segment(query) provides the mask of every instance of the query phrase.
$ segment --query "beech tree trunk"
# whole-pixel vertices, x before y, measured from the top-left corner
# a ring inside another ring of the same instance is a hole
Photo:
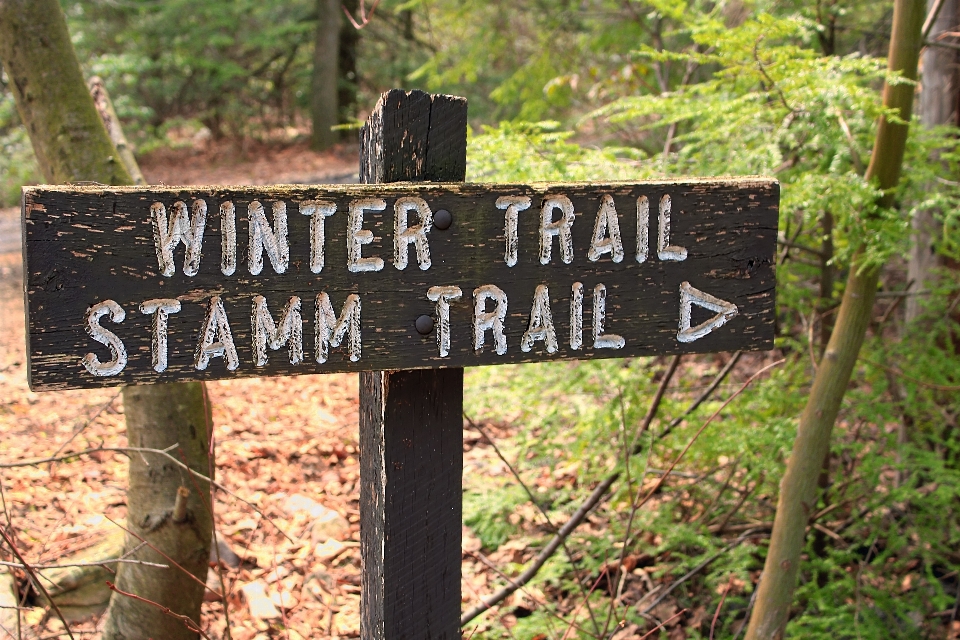
[[[121,564],[117,576],[117,587],[163,605],[199,623],[209,558],[213,523],[209,503],[211,491],[207,483],[191,478],[179,467],[160,455],[130,456],[127,527],[170,557],[200,580],[192,580],[177,569],[165,570],[138,564]],[[179,444],[173,455],[205,475],[210,471],[207,429],[213,424],[200,382],[126,387],[123,396],[129,443],[134,447],[162,449]],[[198,636],[181,622],[142,602],[114,593],[108,609],[103,640],[192,639]],[[143,548],[136,557],[150,562],[171,564],[153,549]],[[178,491],[182,487],[188,491],[185,515],[174,514]],[[128,537],[127,546],[140,544],[135,538]]]
[[[340,135],[331,128],[339,123],[338,90],[341,19],[342,12],[340,0],[316,0],[317,19],[311,88],[312,148],[319,151],[327,149],[338,141]]]
[[[817,480],[829,449],[832,430],[870,321],[880,270],[878,266],[864,266],[856,256],[852,262],[834,330],[815,376],[806,407],[801,415],[796,438],[781,484],[774,526],[754,609],[746,634],[746,640],[773,640],[783,638],[792,603],[808,520],[816,503]],[[887,68],[910,79],[916,79],[921,37],[921,27],[925,17],[925,0],[896,0]],[[896,123],[880,118],[872,156],[865,178],[876,182],[886,194],[878,203],[882,208],[893,205],[893,190],[899,181],[909,125]],[[915,88],[912,84],[884,84],[883,106],[898,111],[902,122],[909,123]]]
[[[91,181],[112,185],[134,184],[109,136],[83,78],[58,0],[0,0],[0,59],[9,79],[20,116],[27,129],[44,179],[52,183]],[[205,582],[212,530],[208,486],[194,482],[158,457],[145,454],[145,458],[131,457],[128,495],[128,527],[193,573],[201,581]],[[208,451],[210,416],[201,383],[127,387],[123,393],[128,440],[134,446],[163,448],[178,443],[186,464],[206,475],[210,473]],[[176,569],[162,569],[122,563],[115,580],[119,588],[159,603],[198,622],[203,588]],[[114,593],[104,638],[184,640],[196,638],[197,634],[153,606]],[[183,521],[173,522],[172,511],[181,485],[190,491]],[[141,550],[136,557],[155,562],[167,562],[153,551]],[[140,544],[138,539],[128,537],[127,548]]]
[[[949,48],[929,46],[924,50],[922,61],[922,79],[919,103],[919,115],[923,126],[930,127],[945,124],[959,124],[957,110],[960,85],[958,81],[958,51]],[[929,288],[937,268],[942,266],[935,248],[935,242],[941,230],[935,210],[922,210],[917,213],[912,221],[913,236],[908,265],[908,281],[912,282],[911,291],[919,291]],[[929,39],[934,40],[942,33],[955,31],[958,21],[958,0],[942,0],[940,12],[929,34]],[[911,296],[906,299],[905,316],[907,323],[915,320],[922,311],[924,298],[920,296]],[[928,0],[928,12],[933,6],[938,0]]]

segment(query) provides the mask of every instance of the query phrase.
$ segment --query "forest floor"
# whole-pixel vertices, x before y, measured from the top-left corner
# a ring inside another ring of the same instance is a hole
[[[227,585],[231,634],[234,639],[355,637],[359,636],[358,377],[352,374],[275,378],[255,378],[207,383],[213,406],[218,481],[258,507],[258,512],[219,491],[215,506],[216,530],[242,561],[238,567],[221,566]],[[0,464],[103,446],[126,446],[122,406],[118,389],[34,393],[28,390],[24,335],[19,209],[0,209],[0,434]],[[124,521],[127,460],[120,454],[96,453],[62,463],[4,469],[0,476],[6,513],[23,556],[33,564],[49,564],[81,554],[118,530],[107,518]],[[141,165],[149,182],[171,185],[355,182],[356,148],[344,148],[330,154],[314,154],[302,145],[240,149],[226,143],[202,149],[165,150],[144,159]],[[22,611],[22,638],[52,638],[63,626],[39,606]],[[225,621],[221,602],[204,605],[203,623],[211,637],[223,637]],[[70,626],[79,637],[97,637],[97,616]],[[467,600],[490,590],[468,570]],[[470,455],[489,459],[485,469],[496,471],[499,463],[488,448],[475,447]],[[267,517],[291,536],[291,541],[266,521]],[[465,531],[465,544],[476,546],[475,538]]]

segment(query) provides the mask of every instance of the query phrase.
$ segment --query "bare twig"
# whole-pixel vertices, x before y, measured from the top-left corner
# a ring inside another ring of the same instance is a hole
[[[641,640],[645,640],[661,629],[670,622],[676,618],[686,613],[688,609],[682,609],[673,615],[657,625],[656,627],[641,637]]]
[[[926,46],[932,46],[940,48],[944,48],[952,50],[960,50],[960,45],[946,42],[938,40],[927,40],[922,43]]]
[[[187,570],[169,556],[138,534],[120,524],[108,516],[103,516],[109,521],[129,534],[135,537],[166,559],[177,568],[194,581],[203,586],[205,590],[208,590],[222,599],[223,595],[211,588],[198,578],[191,572]]]
[[[957,308],[960,303],[960,294],[958,294],[951,303],[948,307],[945,315],[950,316]]]
[[[522,479],[514,466],[508,461],[494,441],[483,427],[464,412],[463,416],[471,427],[480,432],[494,450],[499,459],[505,464],[513,477],[518,482],[553,532],[558,531],[546,511],[539,503],[533,493]],[[589,595],[582,584],[579,565],[575,560],[575,556],[563,540],[562,545],[576,575],[576,581],[586,602],[589,615],[594,627],[595,633],[600,631],[593,611],[589,604]]]
[[[573,612],[572,615],[572,619],[576,620],[577,615],[585,603],[589,606],[589,598],[601,583],[604,577],[601,573],[594,582],[589,591],[585,595],[583,600]],[[566,640],[570,632],[575,627],[571,624],[565,631],[560,640]],[[595,632],[597,631],[595,622],[594,622]],[[596,633],[593,637],[599,637]]]
[[[26,602],[27,593],[19,594],[16,581],[13,583],[15,599],[19,595],[18,603],[19,605],[16,612],[16,626],[17,632],[16,636],[17,640],[22,640],[22,617],[20,609]],[[5,494],[2,481],[0,481],[0,504],[2,504],[3,513],[8,530],[13,530],[12,521],[5,500]]]
[[[245,504],[259,514],[279,531],[285,537],[292,542],[297,541],[287,533],[275,522],[249,501],[243,498],[209,477],[194,470],[173,456],[169,452],[177,448],[180,444],[176,443],[165,449],[142,448],[136,447],[107,447],[101,446],[60,455],[16,462],[0,463],[0,469],[15,468],[29,466],[36,466],[50,462],[55,462],[93,453],[102,452],[115,452],[127,455],[131,453],[150,453],[160,455],[172,462],[197,478],[210,483],[218,489]]]
[[[784,237],[778,237],[777,242],[779,245],[799,250],[818,257],[823,257],[823,252],[817,249],[798,243],[788,240]]]
[[[737,640],[746,627],[749,621],[751,613],[754,607],[757,597],[760,582],[763,577],[762,572],[752,594],[744,615],[744,620],[732,640]]]
[[[666,471],[638,504],[637,508],[642,507],[662,486],[665,483],[671,472],[693,445],[706,428],[713,422],[716,417],[755,380],[770,369],[783,363],[785,359],[781,359],[770,364],[762,368],[753,375],[716,410],[698,430],[671,464]]]
[[[838,108],[836,115],[839,124],[847,140],[851,156],[851,160],[858,175],[863,176],[865,172],[865,168],[862,161],[855,139],[849,126]]]
[[[630,448],[636,455],[639,438],[646,432],[656,415],[658,411],[667,388],[673,377],[679,365],[682,355],[678,354],[672,358],[668,367],[662,378],[645,416],[638,429],[634,435],[632,440]]]
[[[862,356],[861,355],[860,359],[874,366],[876,366],[897,376],[913,382],[922,386],[942,391],[960,391],[960,385],[942,385],[920,380],[912,377],[906,374],[900,369],[893,367],[889,367],[872,360]]]
[[[505,574],[491,561],[481,553],[477,552],[468,551],[465,552],[479,560],[489,568],[499,575],[505,581],[515,586],[514,591],[521,590],[534,601],[542,606],[545,604],[539,600],[531,593],[525,589],[523,584],[518,584],[516,578],[511,578]],[[544,610],[565,624],[570,626],[588,635],[592,635],[587,631],[574,622],[568,621],[548,607],[545,607]],[[496,603],[489,605],[493,607]],[[461,627],[465,625],[462,621]]]
[[[365,8],[365,4],[364,0],[360,0],[359,8],[360,14],[360,19],[358,22],[344,5],[340,5],[343,11],[350,22],[355,29],[360,30],[367,26],[372,19],[375,11],[380,3],[380,0],[375,0],[368,14]]]
[[[597,486],[587,499],[537,556],[527,568],[507,585],[483,600],[462,615],[460,623],[462,627],[478,616],[509,596],[532,579],[567,537],[576,529],[586,516],[601,500],[620,475],[619,471],[613,473]],[[715,412],[662,477],[653,490],[658,489],[701,432],[709,425],[724,408],[760,375],[774,366],[781,364],[783,359],[765,367],[756,373]],[[724,368],[706,391],[697,398],[684,414],[675,420],[660,434],[660,439],[664,436],[707,398],[726,375],[739,357],[740,352],[736,352],[730,363]]]
[[[42,593],[49,603],[51,607],[55,612],[63,625],[69,637],[73,640],[73,636],[68,624],[60,609],[47,590],[40,581],[31,565],[27,563],[17,548],[15,544],[4,528],[0,526],[0,534],[11,550],[20,562],[22,567],[31,578],[32,581]]]
[[[175,613],[170,609],[158,603],[138,595],[120,589],[110,581],[106,581],[109,589],[119,594],[158,608],[162,613],[180,621],[189,629],[197,633],[207,640],[212,640],[200,627],[195,621],[188,616]]]
[[[696,522],[702,520],[709,522],[706,517],[719,502],[726,490],[730,485],[734,476],[739,468],[738,466],[743,454],[741,454],[732,462],[730,471],[721,486],[716,495],[706,508],[691,521]]]
[[[529,566],[515,578],[511,579],[509,584],[483,600],[462,615],[460,623],[462,627],[481,614],[505,599],[532,579],[540,569],[560,546],[572,531],[576,529],[586,516],[600,501],[614,482],[619,476],[619,472],[606,478],[591,494],[588,498],[537,556]]]
[[[668,367],[662,378],[645,416],[639,428],[632,439],[629,449],[626,448],[626,428],[625,413],[621,394],[620,398],[621,410],[621,420],[624,433],[624,470],[627,475],[630,493],[633,497],[633,489],[629,466],[630,451],[637,449],[639,438],[647,431],[658,411],[665,393],[679,365],[682,356],[678,354],[672,358]],[[635,502],[631,497],[631,507],[621,546],[617,571],[622,574],[622,569],[636,513]],[[605,633],[615,611],[615,599],[611,598],[609,614],[604,627]]]
[[[98,419],[103,412],[110,408],[115,400],[120,396],[121,391],[119,391],[106,402],[99,407],[82,425],[75,429],[71,436],[52,454],[55,456],[61,453],[73,440]]]
[[[922,33],[921,40],[926,41],[929,37],[935,24],[944,3],[944,0],[936,0],[934,4],[931,8],[923,24],[921,32]]]
[[[722,549],[709,557],[700,563],[686,574],[672,583],[665,589],[660,594],[653,602],[645,607],[640,613],[642,615],[647,614],[668,596],[674,590],[721,556],[737,546],[754,535],[755,531],[751,530],[729,543]]]
[[[672,420],[662,432],[658,435],[658,439],[661,439],[667,435],[677,426],[682,423],[684,419],[695,411],[702,403],[708,399],[727,376],[737,363],[742,355],[742,351],[737,351],[731,357],[724,367],[717,375],[708,387],[688,407],[683,414]]]
[[[741,495],[741,497],[734,507],[724,518],[720,524],[716,532],[718,534],[722,533],[731,519],[735,515],[750,496],[762,483],[765,476],[763,472],[761,472],[759,477],[752,487]]]
[[[761,35],[756,41],[753,50],[753,55],[758,69],[765,80],[770,84],[771,88],[776,89],[780,101],[787,110],[792,113],[796,110],[789,105],[783,92],[779,86],[768,74],[764,65],[759,56],[759,47],[765,36]]]
[[[48,570],[75,567],[107,566],[111,564],[119,563],[136,564],[149,566],[166,569],[170,568],[168,565],[132,559],[117,558],[108,560],[98,561],[40,565],[38,564],[32,565],[33,570]],[[5,561],[0,561],[0,566],[19,568],[23,568],[24,564]]]
[[[726,587],[713,617],[710,630],[709,640],[714,640],[715,628],[721,611],[726,598],[733,584],[734,575],[732,573]]]

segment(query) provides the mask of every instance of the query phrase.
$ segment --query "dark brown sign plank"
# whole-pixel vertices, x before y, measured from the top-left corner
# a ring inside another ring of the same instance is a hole
[[[772,348],[774,332],[775,253],[779,183],[762,177],[637,183],[504,185],[399,183],[391,185],[147,188],[42,187],[25,189],[23,205],[30,383],[34,391],[249,376],[469,366],[539,361]]]

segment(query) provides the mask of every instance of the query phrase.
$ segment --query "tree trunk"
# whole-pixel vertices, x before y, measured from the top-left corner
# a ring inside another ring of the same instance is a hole
[[[9,78],[21,119],[27,128],[39,166],[46,180],[52,183],[91,181],[113,185],[133,185],[133,180],[121,160],[96,109],[81,71],[58,0],[0,0],[0,59]],[[202,500],[209,504],[209,488],[184,477],[148,456],[149,468],[141,458],[131,458],[128,496],[128,526],[204,581],[213,521]],[[124,397],[128,440],[135,446],[155,446],[162,448],[178,442],[188,465],[206,475],[211,472],[207,457],[210,416],[201,383],[125,388]],[[141,595],[198,621],[203,589],[174,568],[166,570],[123,563],[118,571],[117,584],[121,589]],[[197,635],[173,620],[155,607],[114,594],[105,638],[161,638],[166,640],[193,639]],[[164,515],[172,509],[181,484],[191,491],[184,522],[176,523]],[[153,552],[141,551],[137,557],[167,563]],[[128,549],[140,541],[128,538]]]
[[[339,35],[338,97],[338,124],[348,124],[356,120],[357,110],[357,97],[359,80],[357,76],[357,52],[360,39],[360,32],[347,20],[341,20],[341,27]],[[358,0],[345,0],[341,5],[353,14],[357,11],[359,4]],[[343,132],[341,139],[355,140],[357,135],[355,130],[348,130]]]
[[[156,454],[130,457],[127,527],[170,557],[199,580],[191,580],[178,569],[165,570],[138,564],[123,564],[118,571],[117,587],[168,607],[175,612],[199,622],[210,551],[212,520],[209,485],[190,476],[168,460]],[[130,446],[162,449],[179,444],[172,454],[206,476],[210,469],[207,443],[211,417],[201,384],[180,384],[126,387],[123,394]],[[162,638],[166,640],[195,638],[196,634],[185,627],[182,622],[164,614],[155,607],[115,593],[110,602],[103,640]],[[145,548],[136,557],[151,562],[171,564],[155,550]],[[185,515],[174,513],[180,487],[188,490]],[[140,543],[135,539],[128,539],[128,546]],[[142,427],[134,430],[129,427],[134,424]]]
[[[88,83],[88,87],[98,113],[123,164],[130,174],[134,184],[141,185],[147,183],[136,160],[133,150],[124,133],[103,80],[98,76],[93,76]]]
[[[5,68],[21,119],[28,131],[39,166],[46,180],[52,183],[92,181],[113,185],[132,185],[132,179],[122,163],[98,115],[82,74],[59,3],[55,0],[0,0],[0,60]]]
[[[311,100],[312,134],[311,145],[314,150],[321,151],[330,147],[338,141],[339,134],[331,129],[339,122],[338,103],[338,88],[340,45],[341,13],[340,0],[316,0],[317,18],[311,87]]]
[[[954,49],[929,46],[924,51],[922,62],[922,88],[919,101],[920,119],[925,128],[945,124],[960,124],[957,119],[958,85],[958,52]],[[935,242],[941,227],[935,217],[937,211],[923,210],[917,213],[912,221],[913,236],[908,265],[908,281],[912,283],[912,291],[919,291],[929,288],[934,272],[941,264],[935,249]],[[943,33],[954,31],[958,17],[958,0],[943,0],[940,12],[928,36],[932,40]],[[905,316],[907,323],[914,320],[921,314],[923,297],[911,296],[906,299]],[[928,11],[938,0],[928,0]]]
[[[781,485],[774,526],[754,609],[745,640],[772,640],[782,638],[790,612],[808,520],[814,507],[818,477],[829,449],[832,429],[870,321],[880,270],[878,266],[865,267],[855,256],[852,264],[834,330],[815,376],[806,407],[801,415],[798,431]],[[922,25],[925,15],[923,0],[896,0],[888,63],[889,69],[911,79],[916,79]],[[879,203],[883,208],[893,205],[893,190],[899,180],[909,126],[880,119],[866,179],[873,181],[886,193]],[[886,107],[898,110],[901,121],[910,122],[914,90],[911,84],[884,85],[883,102]]]

